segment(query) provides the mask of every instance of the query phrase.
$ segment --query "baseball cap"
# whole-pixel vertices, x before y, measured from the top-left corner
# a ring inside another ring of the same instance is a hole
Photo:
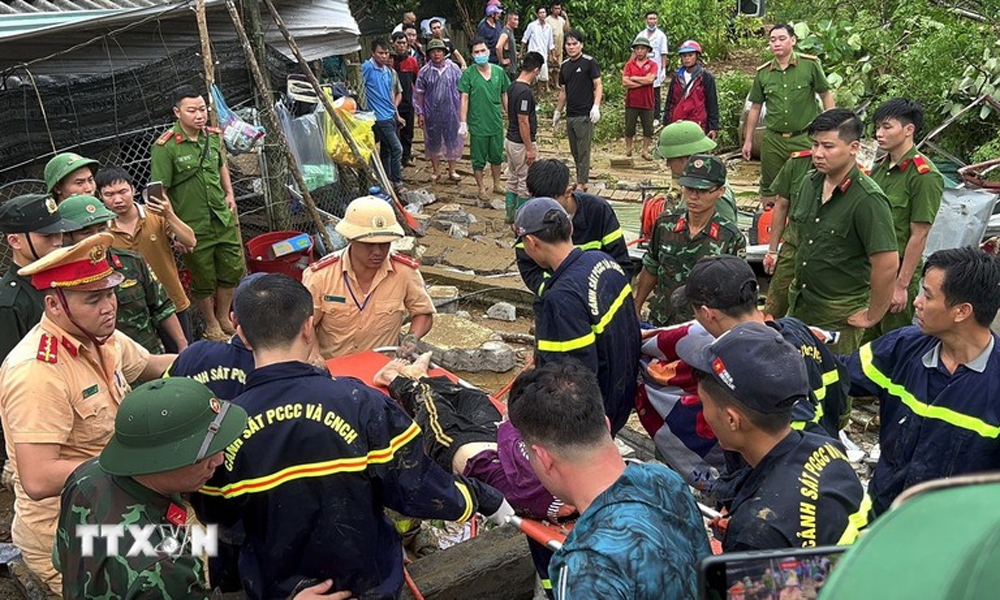
[[[789,411],[794,403],[810,394],[804,361],[799,351],[789,343],[775,330],[761,323],[749,322],[740,324],[713,340],[707,336],[686,336],[677,344],[677,352],[680,358],[691,366],[708,374],[747,407],[765,414],[777,414]]]
[[[695,154],[690,157],[678,182],[682,187],[701,190],[705,190],[724,185],[726,181],[726,167],[722,160],[712,155],[704,154]]]
[[[50,234],[79,230],[79,224],[62,217],[59,212],[55,200],[48,194],[27,194],[13,198],[0,206],[0,232],[7,233],[29,233]]]
[[[529,200],[517,212],[514,225],[515,233],[519,239],[527,235],[552,228],[560,223],[559,215],[568,220],[568,215],[563,207],[551,197],[537,197]],[[559,214],[550,214],[555,210]]]
[[[690,304],[703,305],[711,308],[726,309],[741,305],[756,299],[758,288],[756,277],[752,269],[745,260],[731,255],[718,255],[701,258],[692,269],[684,286],[679,287],[673,294],[675,306],[686,306]]]

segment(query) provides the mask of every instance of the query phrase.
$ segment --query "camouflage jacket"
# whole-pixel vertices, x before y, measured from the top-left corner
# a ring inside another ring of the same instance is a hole
[[[165,497],[141,485],[130,477],[114,476],[103,471],[95,458],[84,463],[74,471],[65,484],[61,498],[61,507],[53,554],[53,565],[62,573],[64,597],[83,600],[112,599],[202,599],[210,597],[205,564],[202,559],[191,555],[189,545],[179,536],[173,539],[182,542],[179,550],[169,553],[165,550],[154,556],[126,556],[134,541],[127,526],[154,526],[148,540],[151,547],[160,550],[171,545],[168,525],[186,521],[193,513],[179,496]],[[107,540],[99,536],[92,538],[93,546],[89,556],[85,556],[84,538],[76,528],[81,525],[117,525],[125,526],[124,534],[118,539],[118,556],[109,556]]]
[[[112,248],[109,252],[109,258],[115,270],[124,275],[124,280],[116,289],[118,304],[116,328],[124,333],[154,354],[164,354],[164,348],[157,331],[158,325],[176,312],[175,305],[169,298],[164,287],[154,275],[141,255],[132,251]]]
[[[656,326],[661,326],[679,323],[692,318],[688,311],[675,309],[671,302],[671,294],[685,282],[695,263],[704,256],[728,254],[744,257],[746,247],[746,239],[734,223],[716,213],[702,230],[692,237],[689,229],[686,209],[662,214],[658,219],[652,233],[647,252],[643,259],[643,268],[656,277],[655,297],[650,301],[649,321]]]

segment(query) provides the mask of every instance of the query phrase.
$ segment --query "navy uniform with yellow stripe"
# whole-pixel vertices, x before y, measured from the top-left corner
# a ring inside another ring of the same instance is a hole
[[[911,486],[933,479],[1000,469],[1000,404],[996,400],[1000,395],[1000,345],[995,332],[985,349],[976,359],[958,366],[952,374],[941,364],[941,342],[935,337],[923,334],[918,326],[908,326],[893,331],[863,346],[846,360],[851,380],[851,394],[855,396],[875,395],[879,400],[881,454],[869,485],[874,513],[879,514],[887,510],[896,496]]]
[[[615,213],[605,200],[597,196],[580,192],[573,192],[573,197],[578,208],[572,218],[572,243],[583,251],[600,250],[609,255],[618,263],[626,274],[630,276],[632,272],[632,263],[629,257],[622,229]],[[534,262],[523,249],[523,242],[515,246],[518,269],[527,288],[537,294],[542,294],[544,282],[550,275]]]
[[[579,360],[596,373],[604,400],[605,411],[610,420],[613,435],[623,427],[634,404],[639,361],[640,335],[631,286],[620,265],[602,251],[584,251],[576,247],[558,267],[547,282],[536,308],[537,365],[541,366],[549,362],[572,358]]]
[[[390,398],[352,378],[333,379],[327,371],[295,360],[265,366],[250,372],[244,392],[233,401],[250,415],[246,431],[225,450],[224,463],[193,501],[204,521],[229,524],[239,517],[245,526],[246,540],[240,563],[241,576],[249,598],[285,598],[302,579],[332,579],[336,590],[350,590],[356,598],[396,598],[403,584],[402,549],[399,536],[383,513],[385,507],[416,517],[466,521],[476,511],[494,513],[504,500],[498,491],[482,483],[447,474],[424,453],[420,428]]]

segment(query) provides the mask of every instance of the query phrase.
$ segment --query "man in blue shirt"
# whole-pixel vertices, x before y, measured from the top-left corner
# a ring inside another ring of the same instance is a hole
[[[395,70],[392,68],[389,42],[377,38],[371,45],[371,58],[362,64],[362,75],[368,107],[375,115],[375,135],[380,147],[380,157],[391,183],[398,187],[402,185],[402,159],[403,149],[397,131],[397,127],[406,124],[397,111],[402,98],[402,88]]]
[[[499,58],[497,54],[497,43],[503,31],[503,22],[501,18],[504,9],[498,4],[489,4],[485,10],[486,17],[480,21],[477,28],[477,36],[482,38],[489,50],[489,62],[493,64],[499,64]]]
[[[859,396],[875,395],[879,400],[881,454],[868,487],[875,515],[885,512],[900,493],[911,486],[933,479],[1000,469],[1000,348],[990,326],[1000,307],[1000,261],[977,248],[968,247],[934,252],[925,263],[920,295],[913,301],[918,325],[897,329],[865,345],[845,360],[851,376],[851,395]]]
[[[584,598],[647,600],[667,598],[681,600],[698,598],[697,573],[699,561],[710,554],[707,537],[694,497],[678,475],[662,465],[624,463],[609,433],[609,422],[603,413],[596,379],[591,371],[574,361],[565,361],[525,372],[517,379],[523,393],[509,405],[510,422],[522,433],[524,449],[532,468],[548,490],[580,509],[581,516],[548,567],[555,599]]]

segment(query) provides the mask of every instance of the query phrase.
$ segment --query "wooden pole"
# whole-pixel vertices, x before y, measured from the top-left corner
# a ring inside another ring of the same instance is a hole
[[[197,0],[195,7],[195,12],[201,47],[201,53],[203,64],[205,85],[211,109],[209,113],[210,122],[212,126],[218,126],[219,122],[216,105],[212,96],[211,91],[214,84],[214,65],[207,24],[205,4],[205,0]]]
[[[239,14],[236,9],[234,0],[226,0],[226,4],[255,82],[263,100],[262,115],[271,134],[277,136],[281,152],[285,155],[289,169],[301,192],[308,212],[317,228],[317,232],[328,251],[333,249],[333,245],[306,183],[288,147],[288,143],[283,130],[274,112],[274,101],[260,68]]]

